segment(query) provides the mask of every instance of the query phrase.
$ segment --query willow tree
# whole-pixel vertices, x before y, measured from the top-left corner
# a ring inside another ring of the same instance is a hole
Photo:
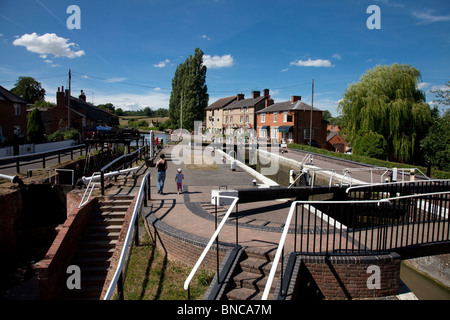
[[[172,123],[179,128],[183,128],[192,131],[194,128],[194,121],[203,121],[206,114],[205,109],[208,105],[209,95],[208,97],[206,82],[206,73],[207,69],[203,62],[203,51],[196,47],[194,55],[187,58],[185,62],[177,66],[172,83],[172,90],[169,103],[169,117]]]
[[[367,132],[372,131],[380,134],[387,140],[389,156],[395,158],[407,162],[415,162],[419,148],[420,140],[426,135],[428,127],[431,121],[431,111],[429,106],[425,101],[425,94],[417,88],[422,79],[419,71],[413,67],[408,65],[394,64],[390,66],[378,66],[368,71],[361,77],[359,82],[351,85],[346,89],[344,97],[340,102],[338,109],[342,115],[343,127],[349,140],[352,144],[361,132]]]

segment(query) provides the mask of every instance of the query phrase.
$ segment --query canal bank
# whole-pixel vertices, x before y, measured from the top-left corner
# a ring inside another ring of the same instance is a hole
[[[420,300],[450,300],[450,254],[430,256],[406,260],[403,261],[400,270],[400,278],[417,297]]]

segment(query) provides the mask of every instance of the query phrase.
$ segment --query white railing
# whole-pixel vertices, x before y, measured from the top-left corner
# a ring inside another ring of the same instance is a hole
[[[269,295],[281,256],[283,252],[284,246],[291,222],[293,216],[296,208],[298,204],[305,205],[309,205],[309,211],[313,204],[316,204],[375,204],[380,205],[380,203],[390,203],[396,200],[423,197],[439,195],[450,194],[450,191],[443,192],[437,192],[433,193],[419,194],[395,197],[381,199],[375,200],[364,200],[342,201],[296,201],[292,203],[286,220],[276,253],[267,281],[261,300],[267,300]],[[441,215],[443,218],[448,219],[448,215],[443,214],[445,215]],[[437,211],[441,211],[440,209]]]
[[[86,204],[88,202],[95,187],[98,183],[93,182],[94,178],[100,175],[100,173],[98,172],[94,172],[92,176],[89,180],[89,182],[84,193],[79,205],[79,209],[80,208]],[[86,196],[87,194],[87,198]]]
[[[112,297],[115,289],[120,278],[123,276],[122,272],[126,260],[126,256],[128,252],[128,248],[132,239],[132,233],[136,223],[138,223],[138,219],[139,215],[140,215],[143,197],[145,197],[146,184],[147,180],[150,176],[150,173],[147,173],[142,180],[141,184],[131,219],[126,235],[124,242],[122,251],[120,255],[117,267],[107,291],[105,292],[104,300],[110,300]]]
[[[232,203],[231,203],[229,208],[226,213],[221,222],[215,231],[213,235],[206,246],[201,255],[194,266],[189,275],[185,281],[184,286],[184,290],[189,290],[190,284],[191,281],[207,254],[226,222],[226,221],[233,210],[239,198],[230,196],[224,196],[218,195],[213,198],[224,198],[233,199]]]

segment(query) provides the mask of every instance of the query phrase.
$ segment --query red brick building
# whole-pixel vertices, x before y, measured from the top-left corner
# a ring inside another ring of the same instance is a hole
[[[341,153],[345,153],[347,149],[348,145],[348,143],[340,136],[338,131],[333,131],[328,134],[327,139],[327,148],[328,150],[337,152]]]
[[[97,107],[90,103],[86,102],[86,97],[82,90],[79,98],[70,97],[70,127],[78,130],[83,135],[88,130],[99,125],[115,127],[118,126],[119,122],[118,117]],[[49,109],[45,112],[48,113],[42,117],[46,119],[46,127],[49,134],[61,129],[68,127],[69,121],[69,95],[68,90],[64,91],[64,87],[58,89],[56,96],[57,104],[55,108]]]
[[[17,145],[26,142],[27,124],[27,102],[12,93],[0,85],[0,145]]]
[[[288,143],[309,144],[310,134],[311,132],[311,145],[322,148],[326,148],[327,123],[322,120],[322,110],[313,107],[302,102],[300,96],[292,96],[290,101],[276,103],[257,112],[257,132],[258,138],[267,140],[276,143]],[[311,115],[312,117],[312,126],[311,123]]]

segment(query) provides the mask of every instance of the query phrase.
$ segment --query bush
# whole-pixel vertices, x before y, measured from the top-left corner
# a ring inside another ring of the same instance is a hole
[[[368,132],[364,132],[360,133],[358,137],[356,138],[354,143],[353,150],[354,154],[357,155],[373,158],[384,160],[387,158],[387,151],[388,145],[386,139],[382,135],[372,131]]]

